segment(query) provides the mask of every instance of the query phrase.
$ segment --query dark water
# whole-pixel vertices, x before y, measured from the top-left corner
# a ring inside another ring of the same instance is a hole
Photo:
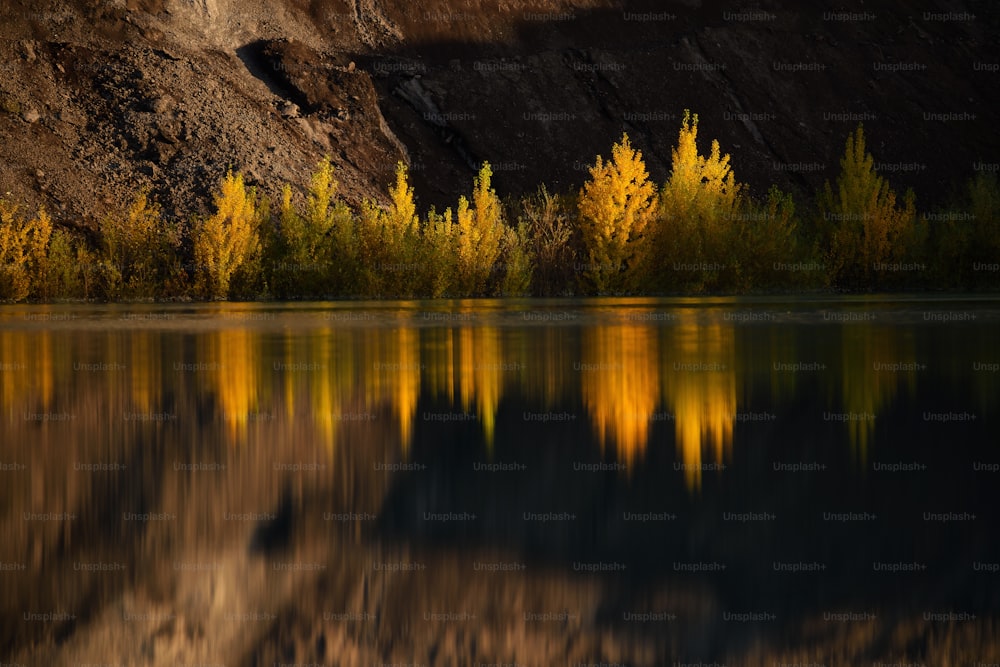
[[[997,514],[1000,461],[1000,300],[952,297],[933,301],[907,298],[729,300],[725,299],[412,302],[264,305],[6,307],[0,310],[0,654],[23,664],[658,664],[714,662],[730,664],[996,663],[1000,564]]]

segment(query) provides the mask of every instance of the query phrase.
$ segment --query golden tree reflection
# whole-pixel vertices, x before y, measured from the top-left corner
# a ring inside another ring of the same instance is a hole
[[[444,401],[455,408],[478,415],[486,447],[493,447],[502,400],[514,393],[531,409],[583,405],[598,443],[628,467],[644,458],[656,422],[673,418],[677,460],[682,464],[688,489],[699,490],[706,463],[721,463],[731,459],[738,397],[745,398],[754,387],[770,386],[772,410],[797,395],[800,382],[827,383],[826,410],[878,417],[906,386],[912,393],[922,371],[894,370],[894,364],[918,363],[912,334],[895,327],[851,323],[824,334],[834,345],[833,353],[822,355],[831,372],[806,379],[771,369],[770,359],[798,361],[796,332],[757,329],[752,338],[746,329],[720,319],[715,309],[683,309],[662,325],[641,308],[623,308],[576,325],[565,323],[511,327],[444,320],[437,326],[412,326],[400,320],[389,326],[335,326],[328,321],[281,332],[232,323],[187,334],[155,328],[68,330],[11,327],[0,331],[0,400],[11,439],[35,432],[47,417],[28,417],[76,406],[79,428],[97,428],[124,413],[156,413],[203,400],[214,406],[228,443],[245,443],[252,420],[259,430],[279,415],[298,441],[321,443],[331,451],[351,423],[355,434],[360,421],[389,419],[381,430],[405,457],[417,426],[419,400]],[[863,464],[872,441],[877,419],[847,419],[844,426],[854,454]],[[118,364],[122,370],[77,370],[79,365]],[[186,415],[193,428],[205,428]],[[743,346],[737,360],[737,337]]]
[[[526,368],[522,358],[509,356],[511,350],[505,350],[499,331],[495,326],[462,326],[423,330],[422,346],[426,353],[428,384],[431,396],[436,399],[444,399],[453,404],[457,403],[464,412],[476,414],[481,425],[487,447],[491,449],[495,435],[496,414],[508,381],[517,377]]]
[[[402,448],[407,451],[411,442],[421,383],[420,343],[418,330],[407,327],[362,332],[366,339],[360,340],[363,362],[360,367],[359,389],[364,395],[364,405],[373,408],[384,403],[389,407],[396,420]]]
[[[312,334],[306,339],[305,354],[301,355],[286,347],[291,353],[286,356],[286,396],[290,386],[294,387],[298,378],[305,377],[310,403],[310,412],[325,444],[330,448],[334,447],[338,423],[342,418],[346,392],[351,392],[350,384],[342,381],[351,378],[351,368],[342,369],[339,365],[341,358],[334,355],[334,345],[338,342],[338,338],[331,329],[324,327]]]
[[[460,356],[458,371],[460,375],[459,387],[462,409],[467,412],[471,409],[474,401],[477,414],[481,423],[488,448],[492,448],[495,430],[495,419],[503,388],[502,354],[498,332],[495,327],[463,327],[458,331]]]
[[[251,329],[240,327],[214,331],[198,337],[197,361],[183,361],[178,370],[196,373],[203,391],[209,392],[216,397],[230,442],[235,443],[245,439],[249,420],[252,413],[258,412],[262,387],[259,365],[264,358],[259,347],[260,335]]]
[[[681,320],[689,322],[665,331],[661,363],[664,391],[668,407],[674,415],[677,446],[689,490],[700,489],[703,464],[706,458],[716,463],[722,463],[731,457],[734,418],[737,412],[736,361],[733,326],[716,323],[697,324],[689,321],[697,316],[692,312]]]
[[[618,459],[630,468],[635,460],[643,454],[647,445],[651,420],[660,400],[660,388],[657,368],[658,348],[655,328],[647,325],[629,324],[609,324],[585,329],[582,334],[582,349],[581,360],[575,364],[584,404],[602,448],[610,441],[615,444]]]

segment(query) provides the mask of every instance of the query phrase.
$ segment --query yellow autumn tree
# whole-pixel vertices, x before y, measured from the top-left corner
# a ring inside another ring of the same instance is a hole
[[[472,202],[461,195],[455,214],[455,227],[453,231],[455,247],[456,288],[462,295],[481,295],[487,293],[500,256],[504,229],[502,205],[491,184],[492,170],[489,162],[484,162],[478,174],[474,179]]]
[[[657,201],[656,189],[649,180],[641,152],[632,148],[626,133],[612,148],[612,159],[606,162],[598,154],[595,165],[590,168],[590,180],[585,183],[579,194],[578,205],[583,242],[587,253],[587,263],[584,267],[582,278],[598,293],[619,292],[637,288],[640,276],[636,268],[641,240],[655,213]]]
[[[193,244],[196,279],[196,287],[202,296],[212,299],[224,299],[229,297],[232,289],[231,279],[239,271],[254,262],[259,251],[259,216],[256,189],[246,187],[241,173],[233,174],[231,169],[221,181],[219,191],[214,197],[215,213],[207,218],[195,221],[193,228]]]
[[[342,274],[353,264],[353,222],[350,210],[336,195],[339,187],[330,158],[326,155],[318,164],[310,179],[304,213],[300,214],[294,207],[291,185],[284,186],[276,225],[271,227],[274,238],[270,240],[270,286],[278,296],[327,296],[335,293],[344,282]],[[343,244],[335,242],[346,234],[348,242]]]
[[[658,286],[667,289],[686,288],[695,290],[718,283],[720,271],[724,271],[730,261],[734,239],[740,234],[737,225],[745,187],[737,182],[731,168],[729,154],[722,154],[718,140],[712,140],[709,155],[700,155],[697,147],[698,115],[685,110],[676,146],[671,153],[671,173],[660,194],[660,207],[651,250],[649,272],[657,277]],[[707,266],[708,270],[687,268]]]
[[[915,205],[912,190],[906,193],[902,206],[898,206],[895,192],[891,189],[887,180],[877,174],[872,154],[866,152],[863,128],[859,123],[855,133],[848,135],[844,157],[840,160],[841,171],[837,179],[836,190],[827,181],[819,198],[820,219],[818,224],[831,277],[834,284],[846,287],[871,287],[877,280],[880,266],[905,259],[915,243],[917,234]]]
[[[398,162],[396,169],[396,180],[388,191],[390,202],[387,207],[368,202],[362,211],[360,222],[360,232],[363,261],[362,277],[362,293],[367,295],[405,297],[417,294],[420,278],[417,274],[420,267],[418,244],[420,231],[413,190],[408,181],[408,171],[404,162]]]
[[[665,210],[673,216],[697,219],[713,223],[729,219],[738,202],[744,187],[736,182],[730,163],[730,154],[722,154],[718,140],[712,140],[709,156],[699,155],[697,147],[698,116],[685,109],[677,145],[671,152],[672,161],[670,176],[661,195]]]

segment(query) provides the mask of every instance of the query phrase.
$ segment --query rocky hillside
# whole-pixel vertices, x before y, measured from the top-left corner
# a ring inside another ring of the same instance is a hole
[[[382,196],[398,159],[409,163],[421,207],[448,205],[469,188],[476,163],[491,161],[499,193],[516,196],[544,182],[557,191],[578,188],[588,165],[625,131],[644,152],[652,177],[664,181],[684,108],[700,114],[703,151],[714,137],[731,156],[737,177],[759,193],[775,182],[806,202],[823,180],[835,178],[847,133],[863,120],[871,149],[896,188],[914,187],[921,209],[946,200],[950,186],[1000,162],[1000,47],[1000,12],[987,0],[935,0],[916,8],[901,1],[843,3],[822,0],[805,9],[789,0],[765,0],[752,4],[706,0],[631,2],[596,0],[502,0],[497,3],[436,0],[419,4],[377,0],[2,0],[0,38],[0,191],[33,206],[45,202],[63,224],[88,227],[140,187],[150,187],[169,215],[186,217],[208,206],[207,194],[230,166],[273,195],[284,181],[301,187],[319,158],[329,153],[348,201]]]

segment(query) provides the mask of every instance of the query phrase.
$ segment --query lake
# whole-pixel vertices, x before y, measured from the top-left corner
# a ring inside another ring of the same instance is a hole
[[[0,306],[0,659],[21,664],[212,665],[427,665],[946,664],[988,664],[1000,661],[1000,542],[997,538],[1000,479],[1000,297],[940,296],[406,301],[262,304]]]

